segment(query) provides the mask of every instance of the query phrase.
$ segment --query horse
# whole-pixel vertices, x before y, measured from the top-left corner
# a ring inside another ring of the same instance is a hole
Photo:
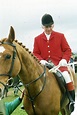
[[[62,108],[61,103],[60,105],[63,94],[61,90],[53,72],[49,72],[48,68],[44,67],[46,66],[41,65],[39,61],[27,47],[26,49],[26,46],[19,42],[15,38],[15,32],[13,27],[11,25],[10,29],[9,34],[7,38],[4,38],[0,40],[0,82],[4,84],[5,84],[9,77],[10,78],[14,78],[18,75],[19,75],[21,80],[23,84],[25,89],[25,93],[23,101],[24,108],[28,115],[58,115],[60,110],[62,113],[62,115],[70,115],[68,108],[68,104],[69,102],[68,98],[65,99],[63,103],[64,103]]]

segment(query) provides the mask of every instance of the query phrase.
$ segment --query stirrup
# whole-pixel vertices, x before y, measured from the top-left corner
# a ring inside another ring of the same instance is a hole
[[[73,101],[72,100],[69,104],[69,111],[72,112],[74,111],[74,106],[75,102]]]

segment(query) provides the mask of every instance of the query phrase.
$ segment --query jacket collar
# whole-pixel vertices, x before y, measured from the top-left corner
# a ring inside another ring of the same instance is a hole
[[[50,40],[54,38],[55,32],[53,30],[50,36]],[[47,41],[47,39],[45,33],[43,31],[42,36],[42,38]]]

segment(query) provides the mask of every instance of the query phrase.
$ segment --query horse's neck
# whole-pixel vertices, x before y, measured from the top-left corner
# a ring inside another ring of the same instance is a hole
[[[21,79],[22,79],[24,83],[28,83],[34,80],[40,76],[43,72],[44,70],[39,63],[35,60],[31,54],[29,54],[29,52],[24,49],[26,48],[20,48],[19,47],[20,51],[18,51],[21,62],[21,69],[19,75],[20,73]],[[39,82],[41,83],[40,80]],[[37,82],[37,84],[38,84],[38,83]]]
[[[25,53],[24,51],[24,55],[22,57],[22,69],[21,74],[22,72],[23,76],[21,79],[23,80],[25,87],[26,85],[27,84],[28,84],[33,81],[37,79],[44,71],[44,70],[36,60],[26,51]],[[30,84],[29,87],[29,88],[31,95],[35,95],[42,89],[43,85],[42,79],[41,79],[37,80],[37,81]]]

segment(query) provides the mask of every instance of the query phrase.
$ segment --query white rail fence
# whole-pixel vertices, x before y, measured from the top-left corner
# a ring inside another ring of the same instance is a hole
[[[75,73],[77,73],[77,62],[72,62],[74,63],[68,63],[68,65],[72,67]]]

